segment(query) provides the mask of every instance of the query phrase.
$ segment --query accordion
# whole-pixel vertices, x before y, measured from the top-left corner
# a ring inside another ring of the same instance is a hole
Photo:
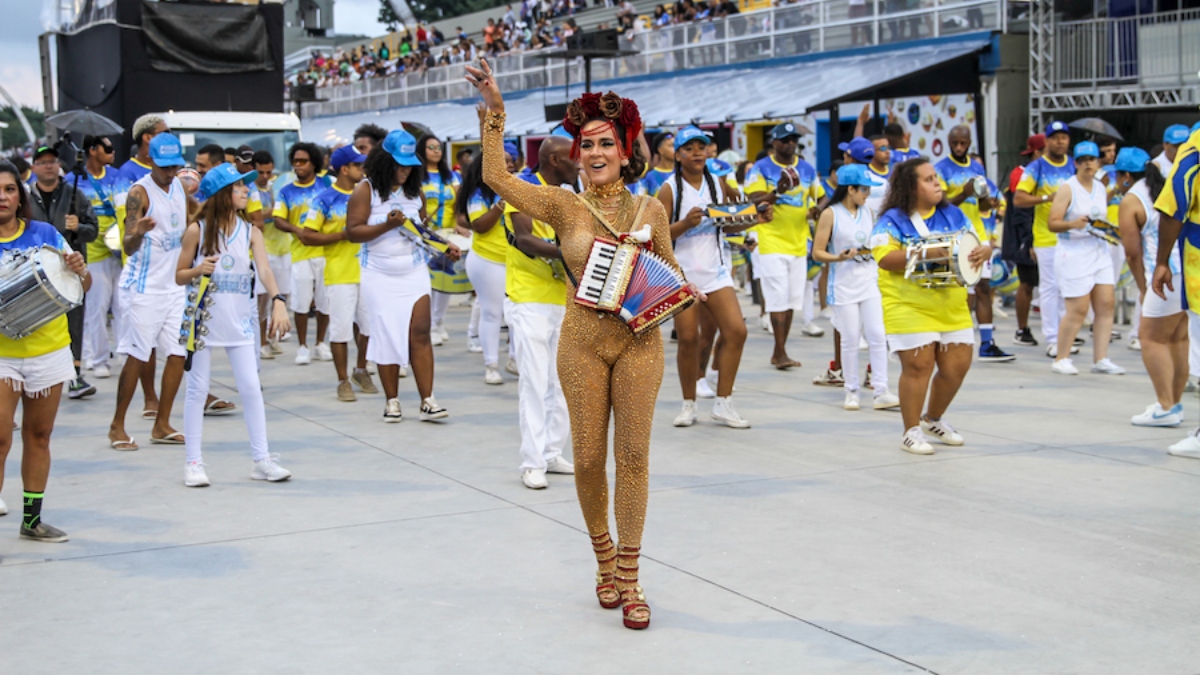
[[[659,256],[634,243],[622,243],[602,238],[595,238],[575,295],[575,303],[603,312],[611,313],[620,317],[636,335],[656,326],[690,305],[695,299],[682,275]]]
[[[733,204],[710,204],[707,208],[707,215],[716,227],[737,227],[756,224],[758,217],[758,210],[756,205],[749,202]]]

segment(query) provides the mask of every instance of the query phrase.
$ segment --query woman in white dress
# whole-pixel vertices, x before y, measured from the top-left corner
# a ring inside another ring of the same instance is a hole
[[[210,484],[201,455],[204,413],[210,385],[212,348],[224,347],[231,365],[243,407],[253,461],[251,479],[274,482],[287,480],[292,474],[279,465],[269,450],[266,431],[265,409],[258,372],[258,353],[257,314],[253,298],[255,271],[272,300],[270,332],[277,337],[290,329],[286,299],[281,294],[269,265],[252,265],[251,260],[267,261],[267,254],[262,233],[245,220],[244,213],[257,172],[238,173],[232,164],[226,163],[209,170],[200,186],[209,197],[202,207],[199,222],[189,224],[183,236],[175,280],[180,285],[195,284],[203,275],[212,277],[204,324],[208,331],[202,338],[206,348],[195,351],[186,378],[184,421],[186,456],[184,483],[186,487],[204,487]]]

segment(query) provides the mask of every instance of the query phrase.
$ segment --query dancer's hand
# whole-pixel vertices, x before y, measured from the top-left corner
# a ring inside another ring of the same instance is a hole
[[[84,259],[82,254],[78,252],[72,252],[64,255],[64,261],[69,269],[78,276],[82,278],[88,273],[87,264]]]
[[[974,269],[981,269],[984,263],[992,258],[992,247],[987,244],[983,244],[975,249],[969,254],[968,259]]]
[[[286,303],[271,301],[273,306],[269,332],[269,336],[277,338],[281,337],[290,330],[291,326]]]
[[[490,111],[497,112],[504,112],[504,105],[501,93],[494,78],[490,65],[485,57],[480,57],[479,67],[466,66],[466,80],[479,90],[485,104]]]
[[[1152,281],[1152,289],[1154,293],[1164,300],[1167,299],[1165,289],[1173,292],[1174,290],[1172,279],[1173,275],[1168,265],[1161,264],[1157,264],[1154,271]]]

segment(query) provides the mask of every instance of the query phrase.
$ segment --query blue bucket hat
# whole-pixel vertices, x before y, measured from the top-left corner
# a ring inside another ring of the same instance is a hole
[[[1086,157],[1099,158],[1100,152],[1097,144],[1091,141],[1084,141],[1075,145],[1073,152],[1074,158],[1078,160]]]
[[[149,144],[149,156],[154,165],[161,167],[184,166],[185,162],[182,152],[182,146],[179,138],[169,133],[163,133],[154,137]]]
[[[208,171],[200,182],[199,191],[205,198],[210,198],[221,190],[233,184],[240,182],[248,185],[256,180],[258,172],[253,170],[243,174],[237,171],[233,164],[223,163]]]
[[[873,159],[875,152],[874,146],[872,142],[863,137],[855,137],[851,141],[838,144],[838,149],[851,155],[852,158],[859,162],[868,163]]]
[[[1055,133],[1070,133],[1068,125],[1064,122],[1055,120],[1051,122],[1045,127],[1044,134],[1047,139]]]
[[[515,160],[519,158],[520,155],[518,147],[515,143],[509,141],[504,143],[504,150],[507,155]]]
[[[864,164],[852,164],[839,167],[836,173],[838,186],[849,186],[872,187],[882,185],[883,181],[875,177]]]
[[[695,126],[688,126],[681,129],[675,137],[674,142],[674,149],[677,151],[689,142],[693,140],[702,140],[706,146],[713,141],[704,131]]]
[[[351,145],[346,145],[334,151],[330,157],[329,168],[335,174],[345,165],[357,163],[361,164],[366,161],[366,155],[360,153]]]
[[[1165,129],[1163,139],[1163,143],[1168,143],[1176,145],[1182,144],[1186,142],[1190,134],[1188,127],[1181,124],[1174,124]]]
[[[551,133],[552,136],[556,136],[568,139],[569,140],[574,140],[574,137],[561,125],[556,126]]]
[[[1144,171],[1145,164],[1151,160],[1149,154],[1140,148],[1134,147],[1124,147],[1119,150],[1114,165],[1114,170],[1131,173],[1140,173]]]
[[[412,134],[403,130],[393,130],[387,136],[382,145],[383,149],[401,166],[421,166],[421,161],[416,155],[416,140]]]

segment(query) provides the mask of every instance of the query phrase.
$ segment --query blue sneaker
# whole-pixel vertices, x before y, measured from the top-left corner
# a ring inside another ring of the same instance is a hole
[[[1178,427],[1182,422],[1182,416],[1183,408],[1181,404],[1177,404],[1168,410],[1164,410],[1158,402],[1146,407],[1144,412],[1131,418],[1131,422],[1134,426],[1157,427]]]
[[[989,362],[1010,362],[1015,360],[1016,356],[1007,353],[1003,351],[996,345],[994,340],[981,344],[978,357],[980,361]]]

